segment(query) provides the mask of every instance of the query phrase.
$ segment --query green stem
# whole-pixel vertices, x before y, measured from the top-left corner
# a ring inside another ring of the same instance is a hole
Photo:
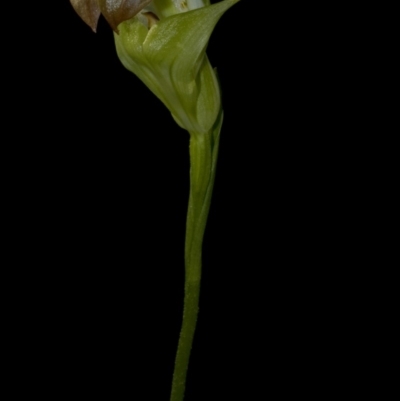
[[[190,191],[186,231],[185,254],[185,286],[183,320],[175,362],[170,401],[183,401],[184,397],[186,378],[189,361],[197,320],[200,290],[202,246],[203,238],[210,205],[215,175],[216,162],[218,153],[219,135],[222,122],[222,111],[213,129],[207,134],[190,133],[190,160],[191,164],[190,175]]]

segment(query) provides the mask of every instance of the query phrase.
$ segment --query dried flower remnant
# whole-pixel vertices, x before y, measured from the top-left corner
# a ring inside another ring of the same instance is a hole
[[[151,2],[153,0],[70,0],[72,6],[85,23],[90,26],[93,31],[96,32],[97,25],[100,14],[102,14],[115,32],[118,32],[118,25],[123,22],[132,18]]]

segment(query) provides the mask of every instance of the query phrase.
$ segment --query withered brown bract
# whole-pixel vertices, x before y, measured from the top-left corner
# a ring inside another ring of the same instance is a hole
[[[96,31],[97,23],[101,12],[102,13],[114,31],[118,33],[118,25],[124,21],[129,20],[142,10],[142,9],[153,0],[69,0],[80,17],[91,27],[93,31]]]

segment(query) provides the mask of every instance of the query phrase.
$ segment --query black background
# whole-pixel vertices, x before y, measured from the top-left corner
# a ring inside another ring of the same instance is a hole
[[[116,55],[111,31],[102,18],[96,35],[78,18],[67,0],[46,2],[21,10],[8,31],[10,54],[4,63],[10,74],[5,74],[3,95],[11,112],[4,148],[7,217],[11,222],[7,245],[12,256],[12,306],[18,306],[15,322],[16,355],[11,372],[23,373],[32,378],[15,391],[30,391],[44,398],[61,399],[78,395],[111,399],[167,400],[182,312],[185,220],[189,186],[188,134],[176,125],[166,109],[137,78],[123,68]],[[338,382],[345,383],[346,377],[326,370],[331,360],[339,361],[345,330],[335,325],[337,307],[349,289],[344,285],[339,295],[334,291],[341,250],[351,246],[348,237],[336,237],[346,196],[335,190],[340,161],[332,164],[336,124],[322,93],[332,85],[332,78],[324,75],[324,66],[331,60],[312,56],[322,43],[309,46],[307,30],[297,37],[296,10],[269,6],[260,13],[251,0],[243,0],[225,14],[211,37],[208,52],[212,65],[217,67],[222,87],[225,114],[214,194],[204,244],[204,265],[200,313],[187,384],[187,401],[238,399],[253,400],[278,392],[280,400],[295,392],[318,397],[321,383],[333,395]]]

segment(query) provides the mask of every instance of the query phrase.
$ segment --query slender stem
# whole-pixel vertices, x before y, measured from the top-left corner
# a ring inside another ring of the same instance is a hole
[[[218,151],[219,135],[222,122],[222,112],[213,130],[206,134],[191,133],[190,144],[190,159],[191,163],[190,176],[190,191],[186,231],[185,254],[185,285],[184,306],[182,326],[179,340],[175,363],[170,401],[183,401],[184,397],[186,378],[189,361],[197,320],[200,290],[201,272],[202,243],[208,215],[215,175],[215,170]]]

